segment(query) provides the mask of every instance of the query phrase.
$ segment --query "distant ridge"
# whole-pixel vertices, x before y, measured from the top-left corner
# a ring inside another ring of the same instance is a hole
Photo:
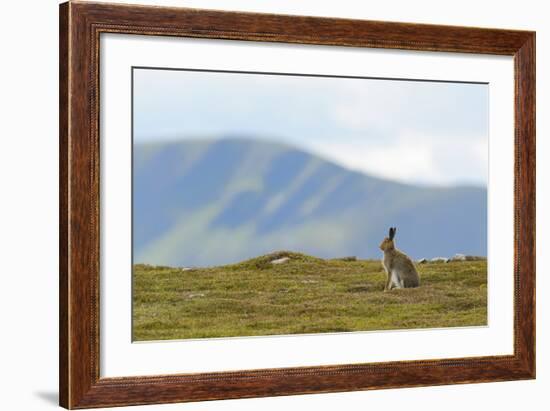
[[[360,258],[378,258],[382,255],[377,247],[390,225],[398,226],[397,245],[414,258],[459,254],[486,255],[487,195],[485,188],[471,187],[428,187],[408,185],[378,178],[347,169],[299,149],[282,144],[259,140],[230,138],[215,140],[190,140],[148,144],[135,144],[134,149],[134,202],[133,219],[134,263],[143,263],[176,266],[208,266],[234,263],[282,249],[328,258],[351,254]]]

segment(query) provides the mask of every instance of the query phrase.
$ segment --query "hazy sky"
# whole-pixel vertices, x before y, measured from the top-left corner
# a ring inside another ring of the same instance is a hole
[[[391,179],[411,183],[446,185],[461,184],[486,185],[488,168],[488,86],[484,84],[470,84],[271,75],[259,74],[194,72],[170,70],[134,69],[134,143],[191,138],[210,138],[243,137],[282,141],[318,154],[348,168]]]

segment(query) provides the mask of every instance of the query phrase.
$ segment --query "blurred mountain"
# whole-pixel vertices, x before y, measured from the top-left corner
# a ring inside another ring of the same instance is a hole
[[[354,255],[360,258],[381,258],[379,244],[391,226],[397,226],[396,245],[414,258],[442,256],[451,256],[458,253],[486,256],[487,189],[476,187],[428,187],[403,184],[352,171],[294,147],[259,140],[221,139],[217,140],[190,140],[166,143],[138,144],[134,145],[133,198],[133,223],[134,263],[180,266],[206,266],[230,263],[284,249],[326,258]]]

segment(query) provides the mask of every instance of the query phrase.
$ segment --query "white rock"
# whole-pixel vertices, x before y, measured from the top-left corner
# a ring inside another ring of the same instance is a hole
[[[205,294],[203,293],[197,293],[195,294],[188,294],[187,297],[188,298],[205,297]]]
[[[285,257],[281,258],[271,261],[271,264],[282,264],[287,262],[291,259],[288,257]]]
[[[467,257],[463,254],[455,254],[451,259],[451,261],[466,261],[467,259]]]
[[[442,263],[440,262],[446,263],[450,260],[449,259],[444,257],[435,257],[430,260],[430,262],[435,263]]]
[[[422,264],[427,263],[428,260],[426,258],[422,258],[422,259],[417,260],[417,263]]]

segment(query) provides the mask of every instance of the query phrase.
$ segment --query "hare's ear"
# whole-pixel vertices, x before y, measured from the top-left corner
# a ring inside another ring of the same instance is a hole
[[[393,240],[393,237],[394,239],[396,229],[392,227],[390,227],[389,232],[389,239],[392,240]]]

